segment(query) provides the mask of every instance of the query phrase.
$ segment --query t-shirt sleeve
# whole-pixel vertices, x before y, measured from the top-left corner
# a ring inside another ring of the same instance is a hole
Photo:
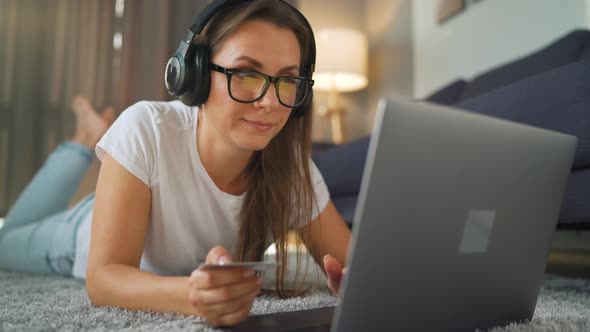
[[[122,166],[148,186],[155,182],[153,177],[155,161],[155,135],[154,112],[151,108],[149,102],[138,102],[125,110],[108,130],[98,143],[95,149],[98,159],[102,161],[105,152],[107,153]]]
[[[330,199],[329,191],[321,173],[313,161],[310,158],[310,171],[312,178],[312,182],[314,191],[316,198],[317,206],[314,204],[312,216],[312,220],[316,219],[321,212],[325,209]]]

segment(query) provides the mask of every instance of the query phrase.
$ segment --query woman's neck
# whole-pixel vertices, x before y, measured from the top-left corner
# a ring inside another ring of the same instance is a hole
[[[246,189],[246,180],[243,176],[244,171],[252,155],[252,151],[245,151],[232,146],[227,142],[222,137],[213,126],[207,124],[206,119],[202,111],[198,111],[197,146],[197,152],[202,163],[212,180],[221,191],[234,195],[240,195],[244,193]]]

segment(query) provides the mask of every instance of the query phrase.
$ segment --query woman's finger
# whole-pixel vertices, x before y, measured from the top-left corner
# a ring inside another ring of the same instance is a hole
[[[336,295],[338,295],[339,290],[341,283],[341,279],[328,279],[327,284],[329,289]]]
[[[253,300],[246,304],[246,305],[234,312],[221,316],[215,320],[216,326],[231,326],[236,325],[240,322],[247,318],[251,310],[253,305]]]
[[[325,255],[323,259],[324,269],[325,270],[328,277],[337,278],[342,272],[342,266],[340,262],[330,255]]]
[[[209,289],[216,288],[237,283],[253,277],[255,275],[255,271],[250,269],[228,269],[226,270],[207,270],[209,271],[197,270],[193,271],[188,281],[189,287],[199,289]]]
[[[210,305],[203,308],[205,315],[210,317],[213,319],[218,319],[223,316],[231,314],[239,311],[248,305],[252,303],[261,290],[258,288],[253,291],[233,300],[228,302]]]
[[[323,259],[324,269],[326,273],[327,279],[327,285],[330,290],[336,295],[338,294],[341,282],[342,276],[346,269],[342,269],[340,262],[333,257],[329,255],[325,255]]]
[[[228,250],[221,246],[214,246],[208,253],[206,259],[206,263],[211,264],[216,264],[224,262],[230,262],[232,261],[232,257]]]
[[[198,289],[192,288],[189,292],[189,299],[193,305],[199,308],[199,309],[216,304],[220,304],[234,300],[259,289],[258,277],[252,277],[248,279],[228,286],[224,286],[210,289]]]

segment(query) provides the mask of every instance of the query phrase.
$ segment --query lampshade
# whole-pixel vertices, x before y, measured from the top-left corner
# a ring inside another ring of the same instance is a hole
[[[315,82],[314,86],[314,90],[321,90],[328,91],[333,89],[337,91],[346,92],[362,89],[368,85],[367,72],[368,44],[366,36],[360,32],[352,29],[342,28],[327,28],[319,30],[316,34],[316,44],[317,52],[316,67],[313,76]]]

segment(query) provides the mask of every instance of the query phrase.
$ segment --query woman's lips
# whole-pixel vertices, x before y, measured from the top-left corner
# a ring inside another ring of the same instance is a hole
[[[244,119],[243,119],[246,123],[255,129],[261,131],[266,132],[272,129],[273,125],[272,123],[259,121],[251,121]]]

